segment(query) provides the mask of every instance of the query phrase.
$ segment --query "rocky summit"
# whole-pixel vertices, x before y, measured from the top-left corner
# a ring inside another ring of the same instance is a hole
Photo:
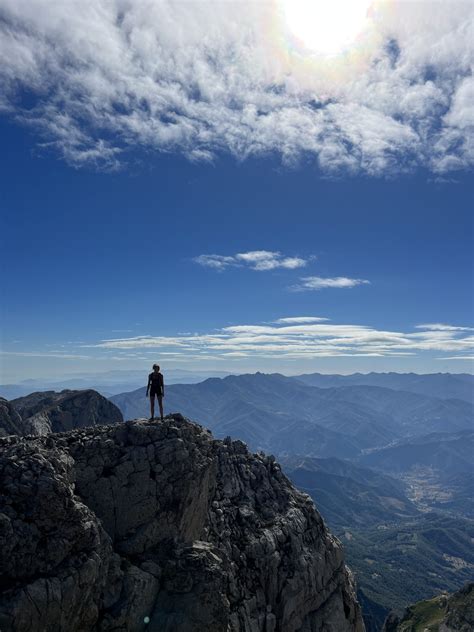
[[[128,423],[92,427],[38,437],[9,436],[0,440],[0,631],[9,632],[161,631],[166,632],[360,632],[364,629],[350,573],[344,563],[340,544],[328,531],[309,497],[294,488],[271,456],[249,453],[242,441],[214,440],[209,431],[174,414],[161,423],[136,420]]]
[[[51,391],[37,392],[9,401],[10,408],[20,415],[21,421],[18,426],[19,430],[12,432],[12,428],[2,420],[7,419],[6,413],[2,414],[1,407],[5,405],[6,400],[0,401],[0,434],[46,435],[52,432],[63,432],[89,426],[110,424],[123,421],[122,413],[112,402],[93,389],[84,390],[64,390],[60,392]]]

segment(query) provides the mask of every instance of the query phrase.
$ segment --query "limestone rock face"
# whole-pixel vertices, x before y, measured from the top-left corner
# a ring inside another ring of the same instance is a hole
[[[80,391],[74,390],[36,392],[21,398],[14,399],[10,403],[22,418],[21,432],[14,434],[23,434],[44,435],[54,432],[62,432],[93,425],[114,423],[123,421],[123,417],[119,409],[111,402],[96,391],[89,389]]]
[[[250,454],[243,442],[214,440],[208,431],[176,414],[159,423],[140,420],[112,426],[100,426],[44,437],[8,437],[0,440],[0,629],[4,632],[50,631],[55,632],[122,631],[205,632],[363,632],[363,625],[350,573],[344,564],[340,544],[327,530],[309,497],[295,490],[272,457]]]
[[[22,434],[22,421],[21,417],[12,404],[7,400],[1,397],[0,398],[0,437],[15,434]]]

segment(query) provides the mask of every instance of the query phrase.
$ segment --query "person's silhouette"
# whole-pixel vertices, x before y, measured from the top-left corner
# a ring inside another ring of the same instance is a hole
[[[150,396],[150,403],[151,415],[150,420],[154,420],[155,396],[157,397],[160,411],[161,422],[163,419],[163,404],[162,400],[164,396],[164,381],[162,373],[160,371],[160,366],[156,364],[153,367],[153,372],[149,374],[146,393],[146,397]]]

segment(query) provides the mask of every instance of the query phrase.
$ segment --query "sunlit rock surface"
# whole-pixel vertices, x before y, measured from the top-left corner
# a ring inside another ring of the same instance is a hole
[[[108,631],[213,632],[362,632],[363,626],[349,570],[344,565],[340,544],[327,530],[309,497],[295,490],[272,457],[250,454],[243,442],[215,441],[208,431],[176,414],[159,423],[141,420],[108,426],[98,426],[45,437],[9,437],[0,440],[0,631],[5,632],[55,631],[80,632],[92,630]]]
[[[78,428],[122,422],[123,417],[119,409],[109,400],[93,389],[83,390],[64,390],[60,392],[51,391],[37,392],[13,400],[9,403],[21,417],[20,429],[17,433],[6,431],[2,434],[17,434],[42,436],[54,432],[64,432]]]

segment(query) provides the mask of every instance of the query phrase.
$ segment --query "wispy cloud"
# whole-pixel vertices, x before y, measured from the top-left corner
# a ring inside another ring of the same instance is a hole
[[[474,362],[474,355],[469,355],[471,356],[454,356],[442,357],[438,357],[437,360],[450,360],[448,361],[457,360],[461,360]]]
[[[290,288],[294,291],[304,291],[319,290],[329,288],[347,289],[362,285],[370,284],[369,280],[361,279],[357,279],[345,277],[328,277],[310,276],[301,278],[298,284],[295,285]]]
[[[280,268],[287,269],[294,269],[306,266],[309,261],[314,259],[314,257],[307,259],[295,256],[286,256],[277,251],[258,250],[240,253],[234,255],[228,256],[213,254],[205,254],[195,257],[194,261],[202,266],[211,268],[222,271],[230,267],[247,267],[256,271],[268,271]]]
[[[246,2],[239,11],[231,2],[176,2],[115,0],[2,0],[0,10],[0,110],[39,132],[42,146],[59,152],[70,164],[80,167],[85,164],[117,169],[129,150],[139,147],[154,151],[179,152],[194,160],[208,161],[224,151],[240,158],[277,153],[286,164],[307,156],[324,171],[378,175],[409,170],[421,165],[440,175],[468,167],[474,163],[473,134],[472,22],[474,7],[472,2],[374,2],[357,46],[339,56],[329,58],[303,46],[285,18],[285,2]]]
[[[330,319],[322,317],[304,316],[297,317],[290,317],[280,318],[273,322],[279,324],[301,324],[321,322],[327,321]]]
[[[232,256],[228,256],[216,255],[210,254],[212,255],[200,255],[194,258],[194,261],[202,266],[212,268],[220,271],[224,270],[229,267],[233,267],[238,265],[236,259]]]
[[[203,357],[215,359],[249,356],[256,360],[260,358],[293,359],[309,359],[317,357],[395,357],[414,356],[427,352],[453,352],[463,356],[474,349],[474,336],[466,335],[463,327],[454,327],[448,331],[416,331],[407,332],[382,330],[366,325],[337,324],[330,322],[320,322],[320,317],[290,317],[268,324],[242,325],[227,326],[214,332],[189,334],[178,336],[155,336],[151,335],[98,341],[92,347],[110,350],[153,349],[162,354],[172,353],[186,357]]]
[[[67,354],[52,352],[16,352],[0,350],[0,355],[14,356],[23,357],[31,357],[54,358],[72,359],[75,360],[84,360],[91,359],[91,356],[74,354]]]
[[[419,329],[431,331],[449,332],[460,331],[474,331],[474,327],[461,327],[453,326],[441,323],[432,323],[430,324],[421,324],[416,326],[416,329]]]

